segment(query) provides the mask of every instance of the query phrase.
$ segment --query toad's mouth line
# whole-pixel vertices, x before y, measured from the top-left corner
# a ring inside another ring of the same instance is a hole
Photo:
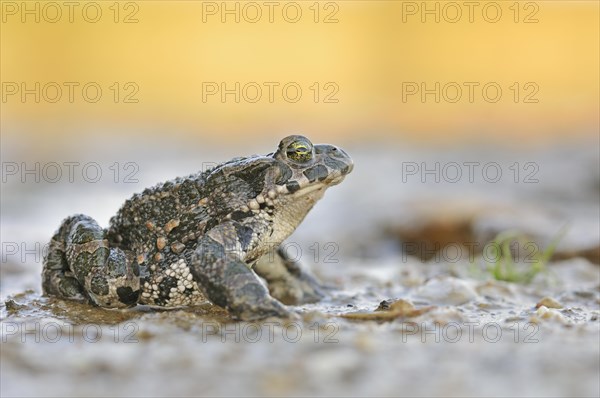
[[[302,187],[292,194],[294,197],[298,197],[307,195],[316,191],[324,190],[332,186],[337,185],[343,181],[346,175],[340,175],[332,178],[323,180],[323,181],[312,183],[306,186]]]

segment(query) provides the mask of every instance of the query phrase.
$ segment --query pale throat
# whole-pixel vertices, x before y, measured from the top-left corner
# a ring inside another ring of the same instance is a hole
[[[318,200],[322,198],[327,187],[324,183],[304,188],[294,193],[278,198],[275,211],[273,217],[273,232],[269,240],[275,244],[279,244],[289,237],[303,220]]]

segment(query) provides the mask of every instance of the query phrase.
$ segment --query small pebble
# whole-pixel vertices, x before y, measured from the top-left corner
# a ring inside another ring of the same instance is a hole
[[[549,308],[561,309],[564,307],[559,302],[554,299],[550,297],[544,297],[536,304],[536,308],[539,308],[543,306]]]

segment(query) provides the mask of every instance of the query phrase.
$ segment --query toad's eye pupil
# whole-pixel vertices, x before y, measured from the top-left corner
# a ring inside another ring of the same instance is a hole
[[[312,149],[310,145],[308,145],[304,142],[294,142],[288,147],[287,154],[290,159],[297,162],[309,162],[312,158]]]

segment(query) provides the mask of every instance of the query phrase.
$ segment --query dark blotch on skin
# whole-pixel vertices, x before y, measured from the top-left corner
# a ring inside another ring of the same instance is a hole
[[[116,290],[119,297],[119,301],[120,301],[125,304],[131,305],[136,303],[138,299],[140,294],[140,290],[132,291],[134,290],[130,287],[118,287]]]
[[[247,193],[249,187],[254,197],[264,190],[264,174],[259,174],[261,175],[247,178],[249,179],[240,180],[245,182],[244,186],[239,188],[239,193]]]
[[[293,181],[286,184],[287,190],[291,193],[293,193],[299,190],[300,188],[300,186],[298,182],[297,181]]]
[[[207,222],[205,229],[204,230],[205,233],[212,229],[213,228],[217,225],[218,225],[218,221],[216,219],[212,218]]]
[[[252,238],[253,231],[252,228],[245,226],[236,223],[235,227],[236,231],[236,234],[243,249],[245,250],[248,246]]]
[[[288,181],[292,176],[292,172],[291,168],[286,165],[282,164],[279,164],[280,174],[276,181],[276,184],[281,185]]]
[[[158,284],[159,288],[159,298],[157,301],[163,302],[163,306],[170,298],[170,289],[177,286],[177,279],[171,276],[167,276]]]
[[[254,214],[251,211],[247,212],[238,211],[234,211],[231,215],[231,219],[236,221],[239,220],[249,217],[250,217]]]
[[[253,192],[254,196],[258,195],[263,190],[265,181],[264,177],[266,172],[272,165],[271,163],[260,162],[258,163],[249,165],[243,170],[238,171],[236,178],[240,179],[246,183],[245,185],[249,186]],[[247,193],[247,188],[243,188],[243,192]]]
[[[327,176],[328,175],[328,171],[326,167],[322,165],[317,165],[315,166],[310,168],[306,170],[305,170],[303,174],[308,178],[311,183],[315,181],[316,180],[320,181],[324,180]]]

